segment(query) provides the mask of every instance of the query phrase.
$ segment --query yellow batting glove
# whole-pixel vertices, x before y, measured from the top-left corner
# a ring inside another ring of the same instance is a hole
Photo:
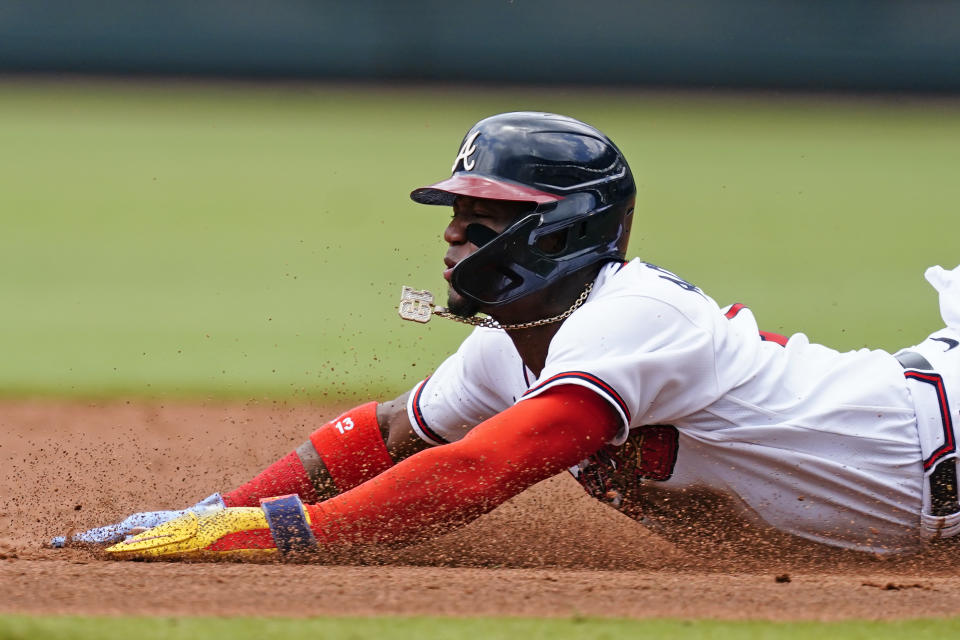
[[[106,549],[107,555],[119,559],[187,558],[239,557],[246,558],[268,558],[296,551],[302,552],[316,547],[316,541],[310,528],[309,518],[298,496],[292,495],[261,500],[261,507],[242,507],[226,508],[209,515],[190,513],[129,538]]]

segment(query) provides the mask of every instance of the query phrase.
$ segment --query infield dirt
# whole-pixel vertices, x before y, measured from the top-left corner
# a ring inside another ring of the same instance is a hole
[[[563,476],[548,480],[465,528],[441,538],[401,550],[366,550],[312,564],[265,564],[108,561],[84,549],[52,550],[43,546],[52,535],[111,522],[139,510],[183,507],[216,490],[231,488],[304,440],[308,433],[343,408],[266,402],[240,404],[151,402],[90,403],[40,400],[0,402],[0,613],[62,614],[315,616],[320,615],[456,615],[659,617],[754,619],[888,619],[959,615],[960,607],[960,545],[948,545],[924,556],[890,559],[832,551],[779,538],[763,539],[728,531],[723,545],[701,540],[692,553],[658,538],[635,522],[587,497],[571,479]]]

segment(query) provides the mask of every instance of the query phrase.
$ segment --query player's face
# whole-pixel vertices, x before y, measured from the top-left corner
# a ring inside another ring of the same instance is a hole
[[[466,229],[471,224],[480,224],[499,234],[505,230],[522,215],[530,211],[532,207],[531,203],[474,198],[465,196],[457,196],[453,206],[453,216],[444,233],[444,239],[449,246],[444,259],[445,269],[443,276],[449,283],[454,266],[479,249],[466,239]],[[479,311],[475,303],[463,297],[450,286],[448,290],[448,301],[447,306],[451,312],[464,317],[472,316]]]

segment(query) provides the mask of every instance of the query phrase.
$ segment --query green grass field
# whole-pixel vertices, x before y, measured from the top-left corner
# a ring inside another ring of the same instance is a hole
[[[293,638],[307,638],[329,640],[389,640],[397,638],[479,638],[486,640],[521,638],[527,640],[610,640],[620,638],[642,638],[646,640],[818,640],[824,638],[843,638],[847,640],[942,640],[960,632],[960,620],[915,620],[890,623],[876,622],[804,623],[589,619],[512,619],[360,618],[291,620],[246,618],[225,619],[209,618],[83,618],[67,617],[39,618],[12,616],[0,618],[0,640],[57,640],[67,638],[82,640],[171,640],[224,637],[234,640],[289,640]]]
[[[219,86],[118,83],[0,83],[0,309],[0,393],[11,395],[270,397],[342,400],[400,392],[431,370],[464,337],[466,329],[439,320],[426,327],[406,325],[394,313],[402,283],[443,291],[441,234],[448,212],[414,204],[406,196],[412,188],[446,176],[464,130],[484,114],[530,108],[569,113],[600,126],[620,144],[633,165],[641,193],[631,252],[668,267],[701,286],[722,304],[740,300],[750,305],[768,331],[801,331],[840,349],[910,345],[939,324],[935,297],[920,276],[927,265],[959,263],[955,140],[960,139],[960,106],[953,103],[855,101],[563,90],[538,91]]]

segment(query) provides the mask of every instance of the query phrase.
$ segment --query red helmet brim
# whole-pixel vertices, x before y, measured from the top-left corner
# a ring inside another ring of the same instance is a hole
[[[538,205],[563,200],[562,196],[538,190],[521,184],[493,179],[485,176],[457,173],[447,179],[428,186],[415,189],[409,196],[417,203],[447,206],[452,206],[456,196],[467,196],[477,198],[511,201],[532,202]]]

